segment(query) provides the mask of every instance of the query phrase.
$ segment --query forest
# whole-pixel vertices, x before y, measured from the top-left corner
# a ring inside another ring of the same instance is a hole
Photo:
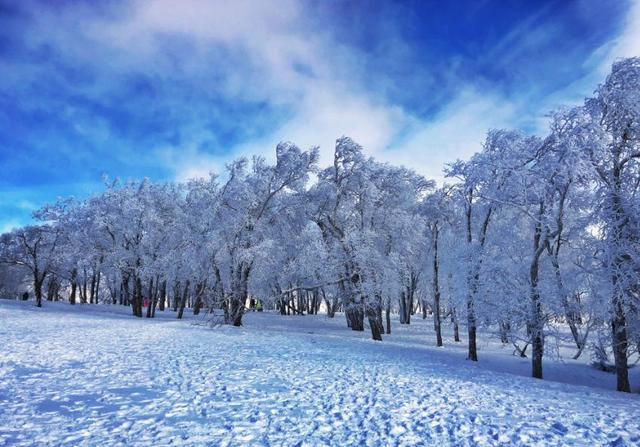
[[[546,336],[567,332],[575,346],[575,357],[590,356],[595,367],[616,373],[618,391],[630,392],[629,370],[640,358],[640,58],[618,60],[602,84],[582,103],[551,112],[547,134],[538,136],[511,129],[491,129],[475,155],[444,166],[446,182],[440,185],[406,167],[375,161],[358,143],[345,136],[336,140],[332,165],[320,167],[318,147],[306,150],[286,141],[277,146],[274,164],[261,157],[236,159],[221,174],[185,182],[122,181],[105,179],[105,191],[87,198],[63,198],[34,212],[35,223],[0,236],[0,295],[9,298],[35,298],[36,306],[47,308],[46,301],[68,301],[69,305],[94,304],[129,306],[133,317],[152,318],[159,312],[206,314],[210,320],[241,327],[246,311],[255,307],[287,316],[323,313],[329,318],[345,318],[345,330],[370,331],[372,339],[381,341],[392,332],[391,315],[398,315],[401,325],[419,317],[433,319],[436,346],[443,346],[442,326],[453,326],[454,342],[467,343],[469,361],[478,361],[477,331],[486,330],[531,360],[531,376],[542,379]]]

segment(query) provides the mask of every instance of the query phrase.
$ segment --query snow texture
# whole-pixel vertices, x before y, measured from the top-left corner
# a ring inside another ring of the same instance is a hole
[[[330,321],[323,316],[284,317],[272,314],[248,314],[243,328],[221,327],[212,329],[192,324],[198,320],[174,321],[172,311],[153,320],[135,319],[113,306],[75,306],[46,303],[47,309],[37,309],[30,303],[2,301],[0,310],[0,445],[92,446],[133,445],[273,445],[277,446],[370,445],[408,446],[427,445],[640,445],[640,403],[638,396],[549,381],[541,381],[489,369],[448,357],[443,350],[418,348],[401,337],[407,330],[424,337],[413,325],[379,343],[345,329],[343,316]]]

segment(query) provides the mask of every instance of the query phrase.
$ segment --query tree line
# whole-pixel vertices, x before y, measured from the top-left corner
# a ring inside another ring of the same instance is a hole
[[[576,348],[576,358],[588,351],[598,367],[615,369],[618,391],[630,391],[628,369],[640,349],[640,57],[617,61],[603,84],[581,105],[553,111],[548,132],[543,138],[508,129],[490,129],[480,150],[467,160],[459,160],[444,167],[448,182],[441,187],[406,167],[381,163],[365,155],[361,146],[346,136],[337,140],[332,165],[320,168],[317,147],[305,151],[291,143],[279,143],[273,165],[261,157],[241,158],[227,165],[224,175],[178,183],[154,183],[150,181],[108,182],[104,192],[80,201],[70,198],[45,206],[33,214],[40,224],[20,228],[1,236],[0,257],[5,275],[29,274],[38,307],[44,299],[84,303],[111,303],[129,306],[137,318],[170,308],[181,318],[185,308],[220,310],[226,323],[240,326],[250,298],[286,314],[318,313],[321,308],[330,317],[343,311],[348,328],[362,332],[367,325],[374,341],[391,332],[391,312],[399,315],[400,324],[409,324],[416,311],[433,317],[437,346],[443,345],[442,326],[446,319],[453,325],[455,341],[460,341],[460,326],[466,328],[469,360],[478,360],[477,331],[483,327],[524,356],[530,348],[533,377],[541,378],[546,336],[566,327]]]

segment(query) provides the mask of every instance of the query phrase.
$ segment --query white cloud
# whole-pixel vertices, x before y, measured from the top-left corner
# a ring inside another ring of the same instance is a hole
[[[4,234],[9,232],[17,228],[21,227],[24,223],[20,222],[19,221],[14,219],[15,220],[4,220],[0,225],[0,234]]]
[[[458,92],[436,115],[427,119],[414,116],[369,87],[356,50],[346,48],[327,32],[314,28],[301,2],[293,0],[239,0],[232,2],[212,2],[201,0],[160,0],[152,2],[140,0],[115,20],[90,18],[88,11],[68,11],[67,22],[74,24],[79,36],[77,45],[69,41],[66,26],[39,27],[47,32],[37,38],[58,42],[58,46],[74,53],[89,52],[81,56],[87,61],[94,56],[85,40],[94,41],[108,49],[109,62],[99,61],[100,67],[122,73],[141,69],[157,77],[165,76],[168,66],[191,75],[199,87],[224,94],[227,100],[263,101],[286,109],[288,118],[266,134],[228,147],[224,155],[212,155],[199,147],[207,132],[191,131],[187,142],[182,141],[173,147],[163,146],[153,149],[180,181],[195,176],[206,176],[212,170],[218,171],[231,159],[241,155],[260,154],[272,159],[275,145],[282,140],[292,141],[304,148],[320,144],[322,164],[329,162],[335,139],[343,135],[350,136],[363,145],[368,152],[381,160],[404,164],[427,176],[441,180],[444,163],[468,156],[478,150],[487,130],[493,127],[520,127],[524,124],[542,131],[546,125],[545,113],[560,104],[581,101],[604,76],[615,58],[640,54],[640,0],[631,4],[624,32],[595,53],[584,65],[592,68],[590,74],[533,105],[527,103],[526,92],[515,98],[507,98],[494,91],[482,90],[470,83],[458,85]],[[543,12],[515,28],[495,50],[516,54],[519,40],[528,38],[532,24]],[[167,33],[184,37],[193,52],[177,55],[165,54],[158,42]],[[224,75],[214,81],[201,78],[211,64],[218,64]],[[211,47],[223,47],[231,60],[211,58]]]
[[[430,120],[415,123],[410,135],[381,155],[383,160],[403,164],[441,183],[445,180],[442,171],[446,163],[466,158],[479,150],[487,131],[492,128],[512,127],[516,128],[531,127],[538,133],[544,133],[548,125],[547,113],[562,105],[569,105],[581,103],[587,95],[591,94],[599,82],[602,82],[616,59],[627,57],[640,56],[640,0],[633,0],[621,33],[612,40],[594,52],[589,60],[585,61],[585,67],[590,69],[589,73],[566,87],[552,94],[537,104],[537,109],[532,107],[526,100],[526,92],[520,99],[506,98],[492,92],[481,92],[470,85],[462,86],[462,92],[456,97],[439,113]],[[510,37],[504,41],[514,40]]]
[[[367,151],[382,160],[406,165],[427,176],[443,181],[442,169],[445,163],[468,157],[479,149],[488,128],[529,127],[540,133],[545,131],[548,121],[545,115],[551,110],[561,105],[581,102],[607,74],[613,59],[640,54],[640,0],[631,5],[627,21],[622,33],[604,47],[597,50],[590,61],[585,61],[585,67],[593,66],[589,75],[558,91],[536,104],[537,109],[529,103],[524,92],[517,98],[507,98],[495,92],[480,90],[473,84],[460,85],[458,94],[434,116],[428,119],[418,119],[399,107],[379,101],[374,92],[362,92],[355,83],[363,81],[355,76],[351,83],[333,75],[330,66],[323,59],[323,55],[330,54],[330,41],[311,38],[303,47],[303,60],[312,67],[316,76],[309,78],[292,73],[291,63],[297,53],[290,48],[288,42],[299,42],[295,27],[287,26],[288,20],[301,20],[300,11],[296,9],[279,24],[287,32],[274,40],[266,40],[267,45],[250,45],[256,60],[268,61],[265,67],[266,78],[275,85],[274,96],[287,91],[298,99],[293,105],[292,118],[282,126],[263,138],[245,143],[235,149],[234,154],[271,153],[274,146],[279,140],[291,140],[303,147],[321,145],[321,162],[328,163],[335,139],[347,134],[365,147]],[[257,25],[258,33],[266,33],[257,40],[262,41],[272,31]],[[234,34],[231,39],[243,39],[242,34]]]
[[[382,153],[380,157],[386,161],[402,164],[440,182],[443,182],[443,170],[445,163],[469,157],[480,148],[488,129],[504,127],[508,124],[515,124],[517,108],[515,104],[501,97],[478,91],[472,88],[468,88],[451,101],[443,110],[427,122],[417,122],[409,136],[389,150]]]
[[[610,65],[612,61],[618,58],[631,57],[636,57],[640,56],[640,0],[631,0],[625,22],[623,32],[614,40],[610,46],[610,51],[607,58],[605,58],[605,74],[609,71]]]
[[[184,36],[197,44],[201,60],[185,60],[180,69],[198,74],[203,64],[212,62],[205,55],[210,46],[223,46],[235,54],[243,55],[241,67],[226,67],[224,80],[207,88],[222,90],[229,100],[256,100],[285,106],[290,118],[267,134],[234,147],[225,155],[215,156],[198,149],[197,136],[172,148],[158,148],[179,180],[192,176],[206,176],[210,169],[220,168],[233,157],[257,154],[272,158],[278,141],[292,141],[302,147],[321,146],[321,162],[329,162],[336,138],[348,134],[372,153],[379,152],[391,144],[397,133],[410,119],[400,108],[383,102],[372,93],[364,91],[360,85],[358,62],[353,53],[343,48],[328,36],[313,30],[299,2],[291,0],[239,1],[228,3],[190,0],[182,2],[164,1],[138,2],[124,21],[92,23],[88,30],[93,38],[131,53],[155,66],[154,59],[162,58],[156,43],[157,36],[168,32]],[[232,62],[220,61],[223,66]]]
[[[168,146],[160,148],[155,151],[156,156],[167,166],[170,166],[175,174],[174,179],[180,182],[195,178],[207,178],[210,173],[221,173],[224,167],[226,160],[201,152],[193,145],[183,145],[185,146],[175,147]]]

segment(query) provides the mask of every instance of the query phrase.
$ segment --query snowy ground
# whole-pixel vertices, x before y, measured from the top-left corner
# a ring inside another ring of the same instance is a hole
[[[126,445],[470,445],[640,445],[640,397],[596,388],[527,378],[530,364],[486,343],[481,346],[481,361],[476,365],[464,360],[464,346],[433,349],[429,323],[418,320],[377,343],[345,329],[343,317],[330,321],[322,316],[287,317],[255,313],[247,316],[244,328],[223,327],[211,329],[172,319],[172,312],[154,320],[132,318],[123,308],[103,306],[71,306],[61,303],[45,303],[45,309],[37,309],[30,303],[0,300],[0,445],[78,445],[97,446]],[[551,379],[611,387],[614,378],[583,365],[553,362],[544,365]]]

